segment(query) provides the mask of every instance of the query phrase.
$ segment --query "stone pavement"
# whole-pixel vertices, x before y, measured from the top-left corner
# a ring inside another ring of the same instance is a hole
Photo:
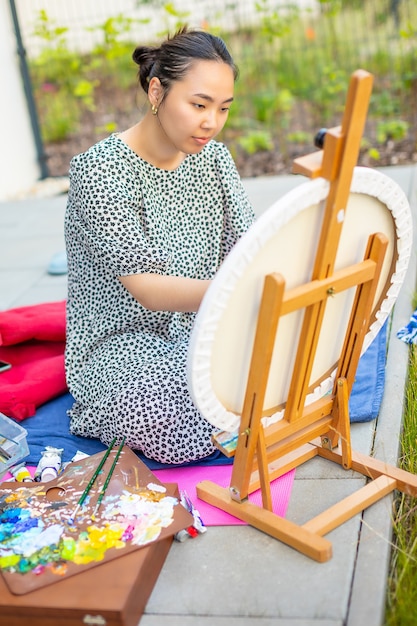
[[[385,594],[391,535],[391,498],[387,497],[327,535],[333,544],[333,558],[326,563],[317,563],[253,528],[245,526],[211,527],[205,535],[183,543],[174,542],[140,622],[143,626],[383,626]],[[53,255],[64,249],[63,224],[66,196],[28,198],[0,204],[0,309],[66,298],[66,276],[49,276],[46,269]],[[352,443],[354,449],[395,465],[397,461],[399,435],[401,427],[407,366],[407,346],[395,337],[395,331],[409,321],[412,299],[416,285],[416,259],[414,256],[394,311],[388,352],[386,384],[380,416],[375,422],[352,425]],[[287,517],[301,524],[360,486],[365,478],[316,457],[297,470]],[[258,215],[288,190],[306,180],[296,176],[248,178],[244,182]],[[409,198],[417,223],[417,167],[383,168],[383,172],[398,182]]]

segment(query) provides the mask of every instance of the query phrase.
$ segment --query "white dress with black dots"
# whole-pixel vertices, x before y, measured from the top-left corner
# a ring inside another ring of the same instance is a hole
[[[229,151],[223,144],[212,140],[199,154],[189,155],[175,171],[157,169],[139,157],[116,135],[111,135],[71,161],[70,186],[65,222],[68,271],[66,370],[69,389],[75,399],[70,415],[70,429],[73,434],[96,438],[108,445],[114,437],[126,436],[126,444],[160,462],[178,464],[207,457],[215,450],[210,439],[213,428],[196,409],[189,395],[186,372],[187,350],[195,313],[153,312],[143,308],[123,286],[117,277],[147,272],[211,280],[235,243],[254,221],[254,214]]]

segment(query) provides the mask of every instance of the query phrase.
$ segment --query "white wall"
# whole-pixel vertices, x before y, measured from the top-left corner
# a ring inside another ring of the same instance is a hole
[[[19,60],[16,51],[16,41],[8,2],[4,0],[0,3],[0,68],[1,76],[0,117],[2,123],[0,159],[0,201],[11,198],[30,188],[40,176],[40,169],[38,165],[35,145],[19,67]]]

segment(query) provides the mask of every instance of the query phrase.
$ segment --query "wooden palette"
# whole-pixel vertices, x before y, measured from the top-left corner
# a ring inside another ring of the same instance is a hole
[[[180,530],[192,524],[193,519],[176,498],[168,495],[166,488],[126,445],[122,451],[95,520],[91,516],[101,487],[112,464],[116,450],[111,452],[88,497],[72,522],[72,515],[79,499],[104,454],[98,453],[68,466],[64,473],[54,480],[46,483],[2,483],[0,491],[0,565],[2,575],[10,591],[15,594],[24,594],[67,578],[126,555],[143,547],[172,536]]]
[[[173,538],[168,537],[103,564],[99,567],[66,578],[53,587],[53,594],[49,586],[21,595],[12,594],[6,584],[0,575],[0,626],[41,626],[82,626],[86,624],[113,626],[136,626],[145,609],[149,597],[168,554]],[[177,485],[167,485],[168,494],[178,497]]]

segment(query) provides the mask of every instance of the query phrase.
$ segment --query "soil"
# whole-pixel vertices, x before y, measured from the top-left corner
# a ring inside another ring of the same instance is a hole
[[[135,106],[128,112],[121,110],[109,114],[105,104],[105,99],[101,99],[101,108],[93,113],[86,113],[83,118],[78,132],[64,141],[46,144],[44,148],[48,170],[51,177],[67,176],[71,157],[82,152],[99,140],[108,135],[108,131],[97,132],[97,128],[102,128],[107,124],[114,121],[118,129],[122,130],[136,123],[138,119],[138,111]],[[313,139],[317,129],[301,127],[299,117],[297,123],[297,130],[302,130],[312,137],[311,144],[295,144],[289,143],[285,145],[285,153],[279,149],[259,151],[253,154],[248,154],[227,139],[227,135],[221,138],[230,148],[233,144],[232,152],[239,172],[243,178],[287,174],[291,173],[292,163],[295,158],[312,152],[316,149],[313,144]],[[410,138],[395,142],[390,140],[384,145],[375,146],[379,153],[379,159],[375,160],[369,157],[369,148],[361,151],[358,161],[359,165],[376,167],[417,163],[417,142]]]

